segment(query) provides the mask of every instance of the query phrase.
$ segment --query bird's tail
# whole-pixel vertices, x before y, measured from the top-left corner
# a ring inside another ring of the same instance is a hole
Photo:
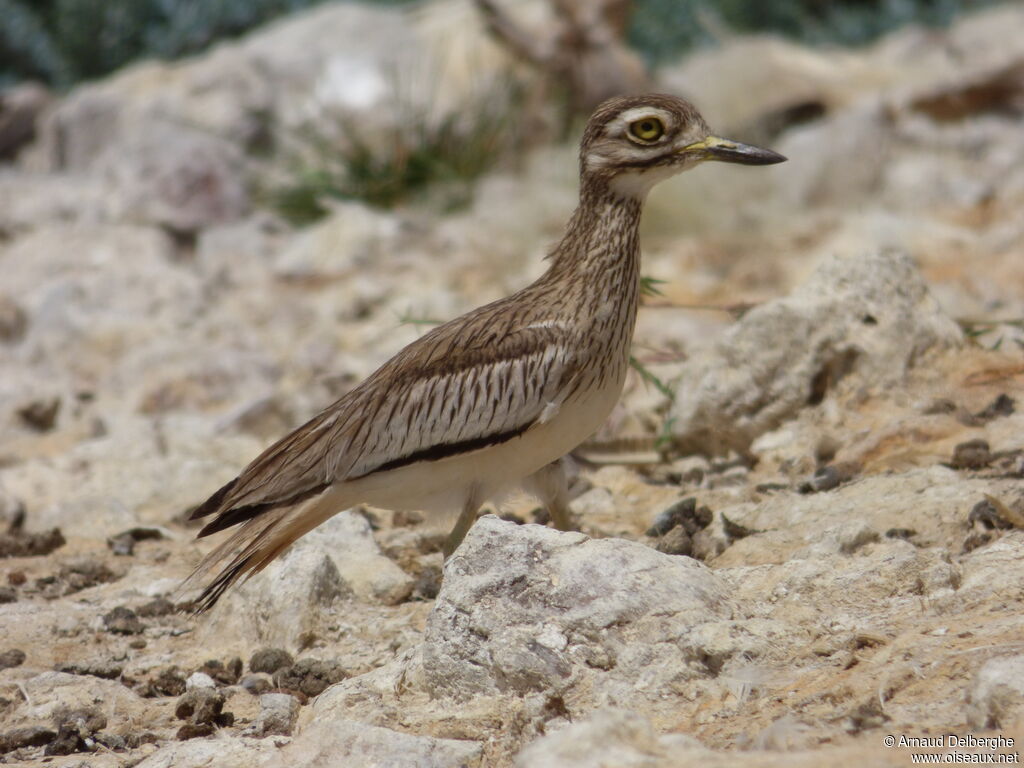
[[[205,556],[179,589],[179,594],[188,593],[219,567],[219,572],[202,590],[190,607],[191,612],[198,614],[209,610],[229,587],[240,580],[244,581],[267,566],[299,538],[344,508],[338,504],[334,494],[329,492],[296,506],[273,509],[245,522],[228,538]]]

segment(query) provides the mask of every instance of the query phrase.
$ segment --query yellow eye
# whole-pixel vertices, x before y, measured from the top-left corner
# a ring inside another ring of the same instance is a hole
[[[664,133],[664,126],[661,120],[655,117],[646,117],[630,123],[629,128],[629,133],[635,138],[647,143],[656,141],[662,137]]]

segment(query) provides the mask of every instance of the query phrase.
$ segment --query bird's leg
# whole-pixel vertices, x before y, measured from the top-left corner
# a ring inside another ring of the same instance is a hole
[[[559,459],[545,466],[527,479],[526,484],[527,489],[537,495],[547,510],[553,523],[558,530],[565,531],[576,530],[569,507],[568,490],[568,484],[563,459]]]
[[[443,548],[444,560],[448,559],[461,543],[476,519],[482,501],[479,497],[478,489],[473,485],[468,493],[458,520],[447,538]]]

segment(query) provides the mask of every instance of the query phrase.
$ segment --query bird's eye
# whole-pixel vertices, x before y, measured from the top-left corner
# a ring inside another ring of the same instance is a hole
[[[653,117],[646,117],[630,123],[629,128],[629,134],[642,142],[647,143],[656,141],[662,137],[665,131],[663,123],[659,118]]]

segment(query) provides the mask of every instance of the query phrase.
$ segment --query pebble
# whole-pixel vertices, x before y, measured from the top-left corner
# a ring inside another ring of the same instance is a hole
[[[290,667],[278,670],[274,677],[274,682],[279,688],[298,691],[310,697],[317,696],[330,685],[339,682],[348,676],[345,670],[338,662],[312,659],[302,659]]]
[[[113,661],[94,661],[92,662],[59,664],[54,668],[58,671],[78,675],[84,675],[113,680],[120,678],[124,666]]]
[[[646,535],[650,537],[663,536],[677,526],[682,526],[687,534],[691,536],[711,523],[713,516],[710,510],[705,507],[698,508],[696,498],[690,497],[674,503],[657,515],[650,528],[646,531]]]
[[[34,400],[17,409],[18,415],[26,425],[38,431],[43,432],[51,430],[55,425],[61,402],[59,396],[54,398]]]
[[[175,708],[175,715],[178,719],[187,720],[193,724],[214,723],[221,714],[226,699],[223,694],[211,688],[194,688],[189,690],[178,699]]]
[[[27,533],[16,531],[0,535],[0,558],[40,556],[46,555],[65,545],[66,541],[59,528],[54,528],[48,531],[40,533]]]
[[[292,666],[295,662],[291,654],[280,648],[267,647],[259,649],[253,653],[249,661],[249,668],[251,672],[262,672],[272,674],[282,668]]]
[[[120,634],[129,635],[140,634],[145,630],[145,626],[139,619],[136,613],[131,609],[124,606],[119,606],[103,616],[103,622],[108,631],[115,634]]]
[[[18,598],[16,590],[12,587],[4,586],[0,586],[0,604],[12,603],[17,601]]]
[[[660,538],[655,546],[656,550],[665,554],[688,556],[692,556],[693,546],[692,539],[682,525],[678,525]]]
[[[20,341],[24,337],[28,322],[25,310],[10,297],[5,294],[0,294],[0,341],[10,344]]]
[[[955,469],[962,469],[977,470],[986,467],[993,459],[988,442],[983,439],[973,439],[959,444],[955,446],[950,464]]]
[[[44,726],[35,725],[13,729],[0,734],[0,754],[27,747],[39,747],[50,743],[57,737],[57,733],[53,730]]]
[[[270,691],[273,687],[273,681],[269,674],[265,673],[252,673],[241,678],[240,684],[245,690],[254,695],[260,695]]]
[[[72,754],[79,751],[86,751],[94,747],[93,735],[107,726],[107,720],[105,716],[99,709],[91,707],[72,710],[58,710],[54,716],[54,720],[58,727],[57,736],[45,747],[44,754],[48,756]]]
[[[191,691],[197,689],[216,689],[216,682],[209,675],[203,672],[195,672],[189,676],[185,682],[186,691]]]
[[[175,605],[169,600],[163,597],[159,597],[136,609],[137,616],[148,618],[160,617],[171,614],[175,611]]]
[[[267,693],[260,696],[260,711],[253,728],[256,734],[260,736],[279,735],[291,735],[298,716],[300,705],[298,700],[292,695],[281,693]]]
[[[153,696],[179,696],[186,691],[186,679],[177,666],[172,666],[162,670],[157,677],[149,682],[144,695]]]
[[[0,670],[17,667],[24,663],[26,655],[21,649],[11,649],[0,654]]]

